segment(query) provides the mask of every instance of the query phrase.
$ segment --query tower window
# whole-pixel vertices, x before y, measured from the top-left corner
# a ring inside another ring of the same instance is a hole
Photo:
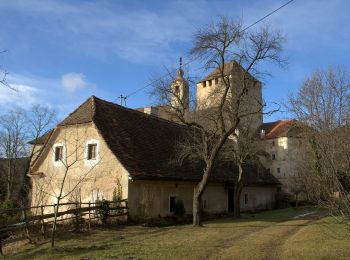
[[[175,94],[178,94],[179,92],[179,86],[177,84],[174,88]]]
[[[212,86],[212,80],[207,81],[209,82],[209,86]]]
[[[96,156],[97,144],[88,144],[88,149],[87,158],[88,160],[92,160],[96,159]]]
[[[277,168],[277,173],[280,173],[280,168]]]
[[[274,154],[272,154],[272,160],[275,160],[276,159],[276,155]]]
[[[202,83],[204,89],[206,86],[206,81],[204,81]]]
[[[58,161],[62,161],[63,157],[63,146],[56,146],[55,149],[55,159],[56,163]]]

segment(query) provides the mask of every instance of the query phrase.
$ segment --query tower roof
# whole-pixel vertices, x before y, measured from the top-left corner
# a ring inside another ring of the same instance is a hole
[[[231,61],[224,64],[224,76],[227,76],[236,73],[241,73],[246,70],[240,65],[240,64],[235,61]],[[199,81],[198,83],[205,81],[211,80],[217,78],[221,76],[221,70],[218,68],[217,68],[207,76]],[[252,79],[256,80],[249,72],[248,74]]]

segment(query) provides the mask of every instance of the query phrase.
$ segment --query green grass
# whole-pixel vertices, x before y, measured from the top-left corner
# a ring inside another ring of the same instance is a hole
[[[204,223],[204,227],[196,228],[188,225],[173,227],[152,228],[139,226],[129,226],[110,229],[101,229],[82,234],[67,234],[59,237],[56,243],[57,247],[51,251],[48,243],[36,247],[30,246],[20,253],[12,257],[16,259],[79,259],[84,256],[93,259],[126,259],[130,257],[136,257],[140,259],[254,259],[333,259],[346,258],[350,256],[350,237],[346,234],[344,225],[338,224],[330,218],[318,218],[314,215],[310,215],[303,218],[293,219],[293,217],[315,209],[302,208],[297,210],[289,209],[268,211],[255,214],[244,214],[242,219],[238,220],[226,219],[221,219]]]

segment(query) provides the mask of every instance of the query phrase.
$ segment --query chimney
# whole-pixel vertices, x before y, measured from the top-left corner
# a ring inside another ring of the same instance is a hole
[[[158,116],[158,108],[156,107],[149,106],[151,107],[144,107],[144,113],[147,114],[155,116]]]

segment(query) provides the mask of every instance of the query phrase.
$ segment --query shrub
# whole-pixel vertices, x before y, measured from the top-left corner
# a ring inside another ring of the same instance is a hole
[[[182,200],[177,200],[175,206],[175,208],[174,215],[177,216],[183,217],[184,216],[186,211],[185,210],[184,204]]]
[[[101,203],[99,210],[99,216],[103,224],[106,224],[107,222],[108,217],[110,212],[110,207],[108,201],[104,200]]]

